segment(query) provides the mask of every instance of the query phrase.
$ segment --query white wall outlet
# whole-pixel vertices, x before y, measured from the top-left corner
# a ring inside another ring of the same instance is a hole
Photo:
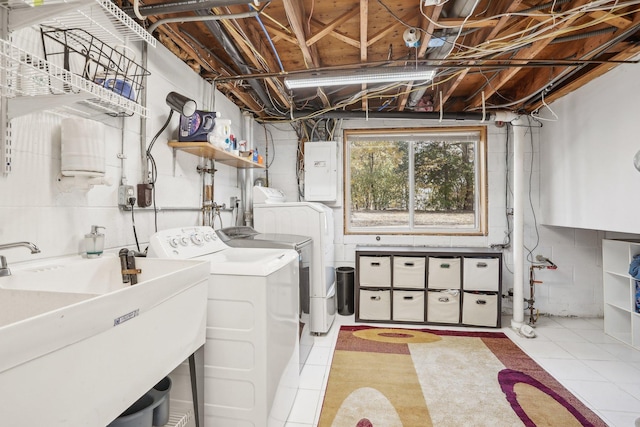
[[[120,208],[126,209],[130,209],[135,202],[135,191],[134,186],[130,185],[120,185],[118,191],[118,204]],[[130,203],[130,199],[133,198],[134,203]]]

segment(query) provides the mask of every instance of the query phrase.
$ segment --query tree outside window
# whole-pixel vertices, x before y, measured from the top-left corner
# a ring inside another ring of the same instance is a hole
[[[465,127],[461,128],[349,130],[345,131],[345,234],[453,234],[476,235],[486,234],[486,127]]]

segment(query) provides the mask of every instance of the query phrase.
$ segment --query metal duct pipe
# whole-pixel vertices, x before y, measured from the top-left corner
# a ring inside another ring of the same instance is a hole
[[[254,174],[252,168],[247,168],[242,171],[244,178],[244,194],[242,198],[244,205],[244,211],[243,215],[244,219],[244,225],[249,226],[253,226],[253,188]],[[247,142],[247,149],[254,149],[255,147],[253,133],[253,118],[251,113],[247,112],[243,112],[243,134],[244,138]]]
[[[315,115],[313,113],[297,112],[293,113],[294,118],[299,119],[309,116],[318,119],[365,119],[369,118],[382,119],[402,119],[425,120],[454,120],[458,121],[462,120],[483,121],[490,120],[492,116],[488,113],[476,112],[443,113],[437,112],[413,112],[381,111],[371,112],[349,111],[333,111]]]
[[[138,9],[141,14],[148,16],[153,16],[172,13],[187,12],[199,10],[211,9],[215,7],[219,7],[251,3],[251,1],[245,0],[186,0],[188,1],[166,2],[168,3],[140,6]],[[126,14],[133,18],[135,17],[135,13],[133,7],[126,7],[122,9]]]
[[[221,27],[217,21],[213,20],[214,21],[205,21],[204,24],[216,39],[220,42],[227,53],[232,59],[235,64],[240,70],[241,74],[251,74],[253,71],[245,62],[235,45],[229,38],[225,31]],[[273,107],[271,98],[270,97],[260,83],[258,79],[252,78],[254,79],[248,78],[247,81],[253,90],[254,90],[269,113],[277,115],[277,109]],[[208,12],[200,10],[194,12],[200,16],[209,16]]]

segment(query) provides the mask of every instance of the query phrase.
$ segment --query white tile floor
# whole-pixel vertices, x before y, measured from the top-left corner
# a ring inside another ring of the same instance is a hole
[[[640,352],[604,334],[602,319],[543,317],[538,320],[535,330],[538,337],[531,339],[523,338],[508,327],[501,329],[531,357],[603,419],[610,427],[634,427],[636,418],[640,418]],[[338,316],[331,329],[326,335],[315,337],[314,347],[302,371],[300,386],[294,405],[285,427],[302,427],[317,426],[338,330],[341,325],[355,325],[353,316]],[[503,317],[503,326],[510,326],[510,317]],[[433,324],[421,327],[434,328]],[[374,326],[390,326],[375,323]]]

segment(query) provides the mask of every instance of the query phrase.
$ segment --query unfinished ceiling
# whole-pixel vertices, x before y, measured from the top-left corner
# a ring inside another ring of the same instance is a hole
[[[500,109],[530,113],[585,84],[621,63],[631,62],[640,50],[640,1],[528,0],[283,0],[254,2],[226,0],[143,0],[137,5],[139,22],[204,78],[211,81],[243,110],[251,111],[261,121],[283,120],[320,115],[338,117],[365,115],[417,117],[438,116],[449,118]],[[323,71],[350,71],[356,67],[432,67],[437,71],[433,81],[402,81],[380,84],[363,84],[288,90],[284,84],[284,77]],[[125,4],[121,7],[132,16],[136,16],[133,5]],[[417,43],[404,34],[416,34]]]

